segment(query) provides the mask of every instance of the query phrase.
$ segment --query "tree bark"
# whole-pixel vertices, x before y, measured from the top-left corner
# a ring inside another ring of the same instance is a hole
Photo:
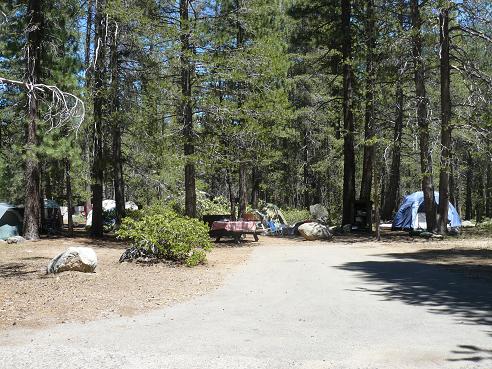
[[[381,240],[381,229],[380,225],[381,221],[380,204],[381,200],[382,186],[381,164],[377,158],[374,164],[374,174],[373,178],[374,182],[373,201],[374,205],[374,214],[375,232],[376,240],[379,241]],[[374,147],[375,154],[377,153],[378,147]]]
[[[241,162],[239,166],[239,193],[238,216],[239,219],[243,219],[246,213],[247,209],[247,168],[245,163]]]
[[[492,217],[492,168],[489,157],[488,159],[487,157],[486,182],[486,192],[485,190],[486,200],[485,211],[487,219]]]
[[[41,213],[40,204],[40,181],[39,162],[36,153],[36,149],[38,145],[37,128],[38,111],[37,98],[33,89],[30,89],[28,93],[28,118],[26,144],[25,179],[25,195],[23,229],[24,237],[31,240],[39,239],[39,229]],[[40,64],[41,60],[42,36],[43,22],[41,6],[42,0],[29,0],[28,4],[27,15],[28,19],[26,71],[27,81],[30,84],[34,84],[39,83],[41,72]]]
[[[459,193],[456,175],[455,176],[456,170],[455,166],[458,165],[452,161],[451,164],[450,170],[449,187],[449,193],[450,203],[453,204],[459,214],[461,215],[459,200]]]
[[[355,165],[354,142],[354,128],[353,105],[353,73],[351,64],[352,60],[352,52],[351,17],[351,0],[341,0],[341,6],[342,10],[341,19],[341,27],[343,38],[342,50],[343,64],[343,111],[344,133],[344,143],[343,147],[344,153],[343,201],[343,209],[342,224],[352,224],[354,219],[355,185]]]
[[[253,208],[256,209],[258,208],[259,196],[261,180],[261,174],[257,166],[255,164],[252,169],[252,184],[251,199],[251,203]]]
[[[232,186],[232,180],[229,169],[226,169],[226,182],[227,184],[229,197],[230,211],[231,220],[236,220],[235,196]]]
[[[104,69],[105,53],[106,49],[105,38],[106,18],[103,13],[105,4],[104,0],[98,0],[96,8],[95,19],[96,31],[94,44],[97,45],[97,55],[95,55],[95,60],[93,92],[94,125],[93,136],[93,148],[94,152],[93,156],[92,175],[92,218],[91,235],[95,237],[102,237],[103,233],[103,211],[102,207],[103,195],[104,169],[103,146],[103,133],[102,129],[103,121],[103,107],[105,94],[103,90],[105,75]]]
[[[374,151],[375,151],[373,142],[371,142],[374,136],[374,99],[375,77],[374,59],[375,39],[375,28],[374,5],[373,0],[366,0],[366,27],[365,33],[367,38],[366,45],[366,63],[367,67],[366,74],[365,112],[365,122],[364,135],[365,139],[363,157],[363,164],[360,197],[361,200],[370,201],[371,197],[373,171]]]
[[[118,37],[116,28],[113,24],[112,31],[113,39],[111,49],[111,65],[110,65],[112,76],[111,88],[112,102],[112,156],[113,178],[114,191],[116,211],[116,225],[119,226],[123,217],[125,216],[125,208],[124,185],[121,144],[121,130],[119,118],[119,108],[120,104],[119,95],[119,71],[118,48]]]
[[[414,68],[414,77],[417,105],[417,117],[419,132],[420,158],[422,181],[422,189],[424,197],[424,206],[426,215],[427,229],[432,232],[436,230],[436,208],[434,194],[434,188],[432,178],[432,160],[429,142],[429,129],[427,115],[427,108],[428,100],[426,95],[425,82],[425,68],[422,55],[421,23],[419,4],[418,0],[411,0],[411,17],[413,33],[412,35]]]
[[[71,177],[71,167],[69,159],[65,159],[65,165],[66,187],[66,196],[67,204],[68,226],[68,232],[71,237],[73,234],[73,218],[72,220],[73,212],[72,192]]]
[[[402,136],[403,130],[404,108],[403,74],[404,73],[403,68],[404,62],[403,57],[399,56],[398,65],[395,96],[396,100],[395,123],[393,133],[393,144],[391,166],[389,176],[389,181],[388,186],[384,192],[385,193],[382,208],[382,217],[384,220],[388,220],[392,219],[394,212],[398,206],[400,187],[400,181],[401,177],[400,173],[401,157]],[[399,22],[401,27],[404,28],[404,17],[405,5],[404,1],[400,1],[399,14]]]
[[[466,184],[466,188],[465,211],[465,220],[471,220],[473,216],[472,202],[473,182],[474,178],[473,177],[473,160],[470,152],[467,155],[467,161]]]
[[[196,217],[196,193],[194,155],[195,151],[194,142],[194,133],[192,117],[192,95],[191,80],[192,68],[189,54],[191,51],[190,39],[191,33],[189,21],[189,0],[180,0],[179,4],[180,8],[180,32],[181,54],[180,58],[181,80],[180,78],[181,96],[179,118],[181,124],[183,128],[185,164],[185,215],[192,217]]]
[[[310,173],[311,171],[310,166],[309,149],[308,144],[309,146],[308,132],[306,129],[303,133],[303,167],[304,197],[304,207],[308,209],[311,204],[311,187],[312,189],[311,181],[312,181]]]
[[[85,78],[85,87],[89,92],[91,85],[91,33],[93,26],[93,13],[94,9],[93,4],[93,0],[88,0],[87,7],[86,27],[85,42],[84,59],[86,71]],[[84,148],[86,158],[89,163],[91,158],[90,149],[90,139],[87,137]],[[91,197],[85,199],[85,211],[87,215],[92,208]],[[91,193],[91,186],[89,181],[86,181],[86,187],[87,193]]]
[[[451,113],[450,84],[449,44],[450,44],[449,33],[449,9],[447,4],[440,11],[439,19],[440,25],[440,59],[441,113],[441,160],[439,190],[439,204],[438,211],[439,215],[438,230],[439,234],[446,234],[447,232],[449,201],[449,177],[451,162],[451,127],[450,123]]]
[[[475,206],[476,218],[476,222],[477,224],[482,222],[484,213],[484,191],[484,176],[483,172],[480,171],[476,177],[475,185],[476,187],[476,202]]]

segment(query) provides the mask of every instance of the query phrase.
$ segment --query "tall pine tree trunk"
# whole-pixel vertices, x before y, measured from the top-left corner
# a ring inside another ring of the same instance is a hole
[[[475,180],[476,201],[475,206],[476,224],[477,222],[477,224],[482,222],[484,213],[484,204],[485,206],[484,199],[485,195],[484,186],[484,173],[481,171],[477,173]]]
[[[119,226],[122,219],[125,215],[124,182],[123,175],[121,144],[121,132],[119,110],[120,103],[119,98],[119,71],[118,48],[118,31],[116,26],[112,24],[112,33],[111,60],[110,65],[112,76],[111,88],[112,102],[112,156],[113,178],[116,216],[116,225]]]
[[[192,117],[192,95],[191,80],[192,68],[189,54],[191,51],[190,43],[191,31],[189,21],[189,0],[180,0],[179,4],[180,8],[180,33],[181,53],[180,60],[181,78],[180,82],[181,86],[181,95],[179,119],[182,126],[184,141],[185,169],[185,214],[190,217],[196,217],[196,193],[194,155],[195,151],[194,142],[194,133]]]
[[[309,151],[308,144],[309,146],[308,132],[309,131],[305,130],[303,136],[303,181],[304,187],[303,185],[304,191],[304,207],[308,209],[311,204],[312,206],[311,199],[311,178],[310,171],[311,173],[310,164]]]
[[[342,48],[343,66],[343,111],[344,133],[344,143],[343,147],[344,155],[343,199],[343,209],[342,224],[352,224],[354,220],[355,182],[355,165],[354,142],[354,128],[353,105],[353,73],[351,64],[352,62],[352,47],[351,22],[351,0],[341,0],[342,17],[341,21],[342,23],[341,27],[343,40]]]
[[[395,123],[393,133],[393,144],[391,164],[389,176],[389,182],[385,192],[382,208],[382,217],[384,220],[388,220],[392,219],[394,211],[397,210],[399,197],[401,174],[400,176],[401,153],[404,112],[404,95],[403,86],[404,62],[403,57],[399,56],[398,65],[395,96],[396,100]],[[399,22],[402,30],[404,26],[404,17],[405,5],[404,1],[400,1],[399,12]]]
[[[229,169],[226,169],[226,181],[228,190],[230,209],[230,214],[231,220],[236,220],[236,211],[235,202],[236,204],[235,197],[232,182],[231,174]]]
[[[91,33],[93,25],[93,0],[88,0],[87,5],[86,29],[85,40],[84,61],[84,65],[86,69],[85,76],[85,86],[88,92],[91,86],[91,43]],[[91,156],[90,149],[91,145],[89,137],[86,136],[87,140],[86,140],[83,148],[84,152],[87,162],[91,162]],[[86,216],[92,208],[91,198],[89,196],[85,201],[85,208]],[[86,181],[86,187],[87,193],[91,193],[91,188],[90,181]]]
[[[69,159],[65,159],[65,166],[66,188],[67,211],[68,221],[68,232],[70,236],[73,235],[73,211],[72,192],[71,171],[71,167]]]
[[[257,209],[258,207],[259,196],[261,180],[261,174],[258,168],[259,167],[255,165],[252,169],[252,185],[251,198],[251,202],[253,209]]]
[[[34,89],[29,89],[28,94],[28,118],[26,144],[27,151],[25,165],[25,195],[24,212],[23,231],[25,239],[38,239],[41,213],[40,204],[40,175],[39,162],[36,153],[36,149],[38,145],[37,128],[38,110],[37,99]],[[42,19],[41,0],[29,0],[28,4],[27,15],[28,19],[26,71],[27,81],[31,85],[39,83],[41,71],[40,65],[41,59],[42,35],[43,21]]]
[[[246,213],[247,203],[247,168],[245,164],[246,163],[241,162],[239,166],[239,194],[238,215],[239,219],[245,218],[244,217]]]
[[[439,190],[439,205],[438,210],[439,216],[438,231],[441,235],[447,233],[449,201],[449,175],[451,163],[451,127],[450,123],[451,113],[450,86],[449,42],[449,9],[447,4],[440,11],[439,19],[440,25],[440,59],[441,113],[441,160]]]
[[[411,17],[413,33],[412,38],[413,47],[414,73],[414,77],[417,105],[417,117],[419,132],[420,156],[422,183],[422,189],[424,197],[424,206],[426,215],[427,229],[434,232],[436,228],[436,210],[432,177],[432,160],[429,142],[429,126],[427,116],[427,106],[428,100],[426,95],[425,82],[425,67],[423,61],[422,50],[421,27],[421,21],[419,5],[419,0],[411,0]]]
[[[492,217],[492,168],[489,157],[488,159],[487,157],[486,182],[486,204],[485,209],[486,217],[489,217],[488,218]]]
[[[473,183],[474,178],[473,177],[473,160],[471,155],[468,151],[467,158],[467,164],[466,181],[466,185],[465,208],[465,220],[471,220],[473,216],[473,211],[472,207],[473,207],[472,201]]]
[[[104,0],[98,0],[97,3],[95,17],[95,43],[97,51],[94,57],[95,59],[95,65],[93,79],[93,102],[94,116],[93,139],[93,147],[92,184],[92,218],[91,235],[95,237],[101,237],[103,234],[103,210],[102,206],[103,196],[104,169],[103,146],[103,132],[102,128],[103,122],[103,109],[105,92],[103,88],[105,81],[104,62],[105,64],[106,42],[105,32],[106,26],[106,17],[103,15],[105,4]]]
[[[457,164],[453,161],[451,161],[450,171],[449,186],[449,195],[450,203],[453,204],[459,214],[461,215],[459,199],[459,189],[458,180],[456,176],[456,170],[457,172],[456,166]]]
[[[372,141],[374,134],[374,99],[375,77],[374,59],[375,39],[375,26],[374,5],[373,0],[367,0],[366,5],[366,35],[367,39],[366,44],[366,63],[367,67],[366,74],[365,112],[365,125],[364,134],[365,138],[364,147],[360,199],[367,201],[371,200],[374,155],[375,149]]]

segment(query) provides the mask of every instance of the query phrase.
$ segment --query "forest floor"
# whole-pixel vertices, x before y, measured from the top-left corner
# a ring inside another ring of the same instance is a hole
[[[111,317],[128,316],[184,301],[209,292],[221,285],[226,275],[238,265],[247,260],[253,248],[267,246],[320,246],[319,242],[304,241],[299,238],[284,238],[260,237],[260,243],[252,243],[250,238],[239,247],[226,243],[219,243],[208,256],[207,265],[190,268],[168,264],[153,264],[119,263],[118,259],[128,245],[111,238],[98,241],[86,237],[68,238],[61,237],[12,245],[0,244],[0,330],[13,326],[35,328],[59,323],[80,322]],[[329,247],[333,243],[344,248],[377,248],[386,254],[400,259],[417,261],[422,264],[440,265],[472,278],[492,280],[492,239],[484,237],[476,238],[450,238],[446,240],[428,240],[412,239],[404,233],[383,233],[382,242],[376,244],[373,238],[365,236],[340,236],[321,244]],[[46,275],[45,270],[49,260],[72,245],[89,246],[95,248],[98,258],[96,273],[89,274],[74,272],[67,272],[56,275]]]
[[[56,238],[18,244],[0,244],[0,330],[15,325],[19,327],[38,327],[75,321],[81,322],[109,317],[130,316],[136,313],[183,301],[208,292],[220,286],[228,271],[248,258],[252,247],[233,247],[226,243],[214,248],[208,255],[208,264],[191,268],[169,264],[118,263],[119,258],[128,245],[109,237],[102,240],[96,240],[84,237],[70,238]],[[98,259],[98,265],[95,273],[66,272],[55,275],[46,275],[46,268],[50,260],[59,253],[71,246],[88,246],[95,249]]]

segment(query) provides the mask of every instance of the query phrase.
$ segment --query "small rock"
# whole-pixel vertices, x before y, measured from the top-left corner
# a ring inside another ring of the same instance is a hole
[[[301,225],[298,229],[300,234],[307,240],[311,240],[330,239],[332,238],[332,234],[330,232],[328,227],[322,224],[314,222],[308,222],[310,223],[305,223]]]
[[[26,239],[24,237],[20,236],[14,236],[10,237],[5,241],[9,244],[13,244],[22,243],[26,241]]]
[[[65,271],[74,271],[87,272],[89,273],[94,272],[97,265],[97,257],[95,252],[92,248],[86,247],[69,247],[65,252],[61,253],[51,260],[47,268],[47,273],[57,273]]]
[[[464,220],[463,222],[462,220],[462,227],[464,228],[468,228],[475,227],[475,225],[472,221],[468,220]]]

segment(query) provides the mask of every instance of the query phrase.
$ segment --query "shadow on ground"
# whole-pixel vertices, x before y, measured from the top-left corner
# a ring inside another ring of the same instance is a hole
[[[362,279],[372,286],[357,289],[380,296],[386,300],[399,300],[409,304],[427,306],[429,312],[454,316],[462,324],[473,324],[492,325],[492,290],[488,281],[480,276],[492,276],[492,264],[486,263],[492,256],[492,250],[422,250],[418,252],[381,255],[389,259],[385,260],[346,263],[339,268],[359,273]],[[467,264],[464,260],[471,255],[480,255],[484,263]],[[451,262],[455,258],[460,262]],[[406,260],[394,260],[397,258]]]
[[[476,363],[481,362],[488,361],[492,360],[492,350],[478,347],[473,345],[459,345],[456,349],[451,351],[454,357],[447,360],[449,361],[458,362],[456,361],[474,362]]]
[[[484,326],[486,332],[492,337],[492,291],[490,284],[492,273],[492,251],[481,249],[442,249],[440,250],[424,250],[408,253],[399,253],[380,255],[384,260],[378,260],[359,262],[349,262],[339,267],[340,269],[358,273],[365,284],[356,290],[379,296],[387,301],[398,300],[408,304],[426,306],[430,313],[452,315],[458,324],[476,324]],[[461,345],[452,351],[450,361],[462,361],[475,362],[487,360],[492,360],[492,350],[471,345]]]
[[[30,278],[32,274],[39,274],[39,271],[34,269],[25,263],[11,262],[7,263],[0,264],[0,278],[10,278],[25,279]]]

